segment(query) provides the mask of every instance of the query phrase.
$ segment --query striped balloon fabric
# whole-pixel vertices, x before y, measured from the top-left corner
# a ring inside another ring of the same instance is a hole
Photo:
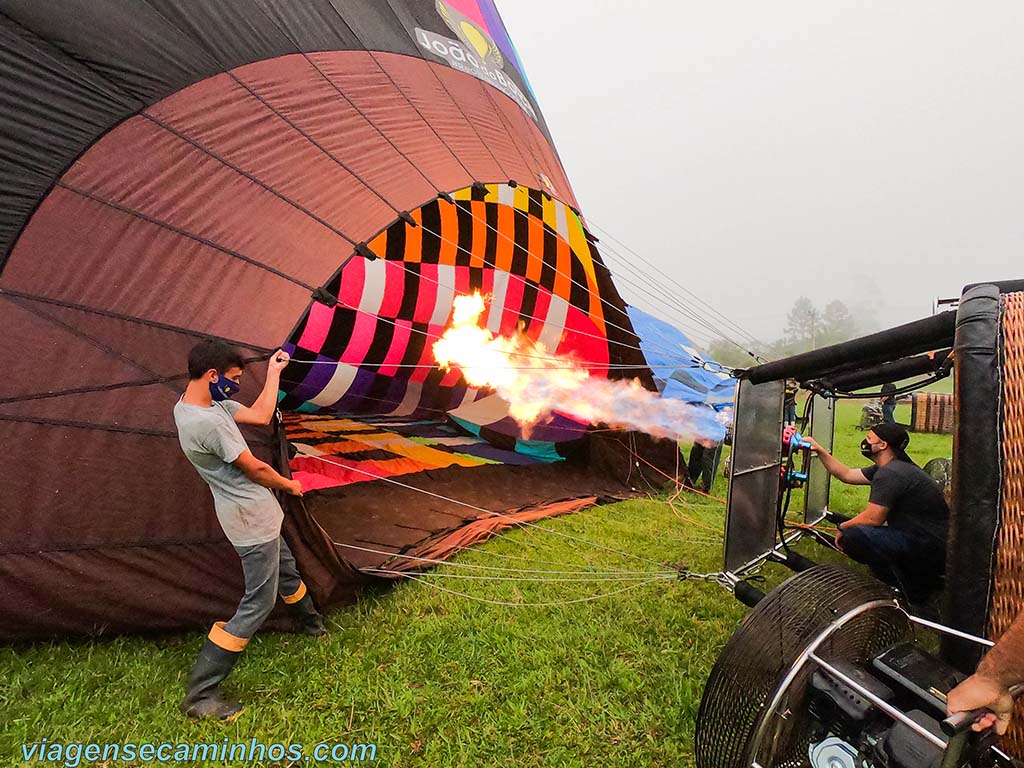
[[[542,191],[504,184],[487,184],[455,191],[452,202],[439,198],[411,212],[409,221],[399,220],[367,243],[381,259],[351,258],[325,286],[339,301],[333,306],[313,302],[286,347],[293,357],[281,404],[288,411],[376,414],[405,417],[449,413],[472,432],[520,437],[520,428],[508,415],[507,402],[466,386],[456,368],[446,373],[435,365],[431,347],[448,325],[454,296],[479,291],[490,299],[486,325],[495,335],[522,332],[558,355],[570,355],[595,375],[608,375],[609,353],[601,294],[597,283],[593,246],[576,211]],[[540,443],[558,443],[579,439],[583,425],[563,416],[535,427],[523,449],[536,454]]]

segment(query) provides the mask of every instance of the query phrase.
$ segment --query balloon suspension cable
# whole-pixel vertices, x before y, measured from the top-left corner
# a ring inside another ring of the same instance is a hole
[[[676,477],[669,475],[655,465],[644,458],[632,447],[627,445],[618,439],[619,444],[629,451],[632,459],[641,462],[677,485],[678,489],[694,493],[698,495],[719,503],[725,504],[727,500],[712,495],[708,493],[692,487],[682,482]]]
[[[442,565],[471,570],[486,570],[501,573],[585,576],[640,576],[649,577],[657,573],[650,570],[637,571],[621,570],[569,570],[505,568],[498,566],[453,562],[454,561],[403,554],[399,554],[377,549],[333,541],[336,546],[367,553],[384,555],[393,558],[399,558],[419,563],[434,565]],[[521,558],[532,563],[538,563],[543,562],[527,558]],[[469,547],[462,547],[457,552],[467,551]],[[551,563],[563,567],[567,567],[562,563]],[[672,572],[657,575],[676,575]],[[476,552],[481,551],[474,549],[470,551]],[[491,541],[498,537],[492,537]]]
[[[736,323],[666,273],[661,273],[676,287],[704,306],[708,311],[717,316],[739,333],[763,349],[766,345]],[[653,268],[657,268],[654,264],[632,249],[600,225],[594,224],[593,226],[609,238],[617,243],[643,263]],[[736,342],[726,338],[725,340],[732,343],[752,358],[761,363],[768,362],[765,358],[752,352]]]
[[[473,601],[497,606],[521,608],[538,607],[559,607],[594,601],[614,596],[652,584],[668,581],[660,576],[651,578],[616,590],[599,594],[573,599],[538,602],[518,602],[494,600],[451,589],[431,582],[420,575],[408,575],[404,578],[423,584],[432,589]]]
[[[577,583],[650,581],[658,578],[670,580],[678,579],[678,572],[667,572],[663,574],[653,574],[649,572],[640,576],[599,576],[595,575],[570,577],[508,576],[493,574],[471,574],[449,573],[433,571],[431,572],[419,572],[414,575],[420,577],[443,578],[470,580],[509,581],[516,582],[549,583]],[[394,576],[404,578],[412,574],[406,571],[394,570],[377,567],[367,567],[360,570],[369,573]]]
[[[616,281],[631,287],[641,296],[651,300],[676,316],[674,321],[696,338],[707,348],[715,336],[736,347],[755,359],[759,359],[743,345],[691,309],[680,303],[668,293],[662,284],[658,283],[638,269],[614,249],[606,245],[604,249],[605,255],[613,255],[616,259],[603,266]],[[622,274],[621,270],[613,272],[612,266],[628,270],[641,284],[640,285]],[[665,274],[661,273],[662,277],[669,278]]]
[[[677,288],[689,296],[704,307],[708,312],[717,317],[741,336],[761,347],[767,346],[756,337],[716,308],[662,270],[658,270],[665,277]],[[594,227],[602,232],[608,238],[627,251],[642,263],[658,271],[657,265],[640,254],[614,235],[606,228],[595,223],[590,219]],[[625,257],[609,246],[609,248],[625,261]]]
[[[523,521],[509,514],[497,512],[460,500],[420,488],[352,466],[303,450],[302,446],[293,443],[302,456],[344,468],[387,483],[426,495],[494,517],[508,520],[520,526],[542,530],[550,534],[570,540],[625,557],[648,563],[663,569],[664,564],[650,558],[633,553],[620,550],[527,521]]]
[[[615,371],[622,370],[678,370],[682,368],[703,369],[701,365],[652,365],[644,364],[634,365],[597,363],[589,361],[581,361],[575,365],[569,365],[565,359],[510,353],[510,357],[524,357],[561,363],[561,365],[539,366],[488,365],[488,370],[574,370],[591,367]],[[297,359],[293,362],[303,365],[348,365],[354,367],[362,367],[360,363],[347,362],[343,360],[307,361]],[[439,364],[379,364],[379,368],[414,369],[429,369],[440,368]],[[268,356],[261,359],[268,359]]]

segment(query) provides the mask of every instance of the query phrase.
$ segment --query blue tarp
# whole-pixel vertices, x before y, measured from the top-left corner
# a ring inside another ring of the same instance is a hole
[[[691,403],[704,403],[718,410],[733,406],[736,381],[718,364],[701,354],[685,334],[677,328],[630,305],[627,310],[634,329],[639,337],[641,349],[652,371],[657,385],[663,396]]]

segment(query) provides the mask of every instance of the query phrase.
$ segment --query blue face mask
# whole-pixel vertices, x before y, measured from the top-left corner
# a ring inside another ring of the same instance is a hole
[[[211,394],[213,400],[218,402],[226,400],[231,398],[240,391],[240,385],[219,373],[217,382],[210,383],[209,386]]]

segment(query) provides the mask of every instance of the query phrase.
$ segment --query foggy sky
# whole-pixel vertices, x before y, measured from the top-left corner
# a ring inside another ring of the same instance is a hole
[[[607,230],[765,342],[780,336],[791,301],[802,293],[822,304],[835,297],[847,302],[869,331],[929,315],[935,296],[956,296],[966,282],[1024,276],[1024,5],[1014,0],[972,3],[937,0],[825,0],[798,2],[713,1],[498,0],[499,8],[521,58],[587,221]],[[620,282],[626,300],[690,330],[694,325]]]

